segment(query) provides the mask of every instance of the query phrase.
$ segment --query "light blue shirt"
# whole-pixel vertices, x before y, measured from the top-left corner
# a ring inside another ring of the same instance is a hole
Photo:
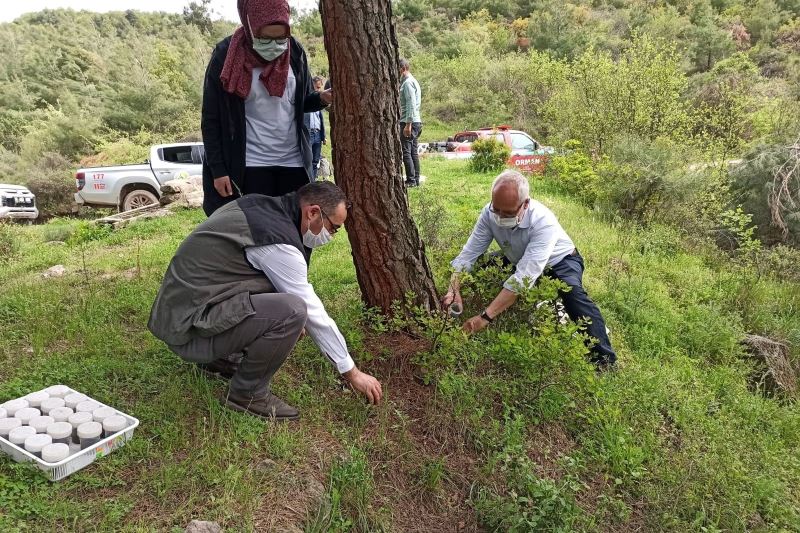
[[[311,112],[313,113],[308,113],[309,117],[309,131],[317,130],[321,130],[320,121],[320,112]]]
[[[401,115],[400,122],[409,123],[421,122],[421,116],[420,112],[421,102],[421,89],[419,84],[415,78],[409,73],[403,80],[400,87],[401,101]]]
[[[553,212],[541,203],[531,199],[529,204],[519,224],[513,228],[503,228],[494,223],[489,203],[483,208],[471,235],[459,255],[450,264],[457,271],[470,271],[477,259],[487,251],[493,240],[497,242],[505,257],[516,266],[516,271],[504,284],[504,288],[517,293],[526,279],[533,283],[540,277],[546,267],[555,265],[574,251],[575,245],[561,226]]]

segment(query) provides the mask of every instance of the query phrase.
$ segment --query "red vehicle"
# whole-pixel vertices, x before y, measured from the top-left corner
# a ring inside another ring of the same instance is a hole
[[[543,172],[551,154],[555,152],[554,148],[542,146],[528,134],[522,131],[512,129],[508,126],[500,126],[492,128],[484,128],[459,132],[448,138],[447,142],[430,143],[426,145],[420,144],[420,150],[437,153],[447,158],[457,159],[468,158],[472,156],[472,144],[476,139],[493,138],[509,146],[512,152],[508,162],[509,166],[523,172],[539,174]]]

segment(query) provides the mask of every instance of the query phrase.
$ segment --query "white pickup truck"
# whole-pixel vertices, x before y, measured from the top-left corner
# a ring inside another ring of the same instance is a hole
[[[123,212],[157,203],[160,197],[160,187],[166,182],[179,177],[202,174],[202,163],[205,153],[202,141],[189,143],[156,145],[151,148],[149,159],[142,164],[84,168],[77,171],[75,176],[77,189],[75,200],[79,206],[116,206]]]
[[[0,220],[11,219],[15,220],[19,219],[32,221],[38,217],[39,213],[36,203],[35,197],[26,187],[18,185],[0,184]]]

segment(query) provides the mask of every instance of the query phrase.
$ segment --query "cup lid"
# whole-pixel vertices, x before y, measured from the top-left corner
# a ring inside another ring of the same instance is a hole
[[[0,406],[7,410],[8,413],[14,413],[20,409],[24,408],[29,407],[28,401],[22,398],[8,401],[0,405]]]
[[[101,406],[99,403],[92,400],[85,400],[77,404],[76,409],[77,412],[92,412]]]
[[[43,447],[47,445],[52,443],[52,437],[46,434],[42,433],[38,433],[30,436],[24,441],[24,446],[26,450],[33,453],[41,451]]]
[[[72,432],[72,425],[67,422],[56,422],[51,424],[47,428],[46,433],[54,439],[62,439],[71,436]]]
[[[15,414],[15,418],[17,418],[24,421],[28,421],[37,416],[41,415],[39,409],[31,407],[27,407],[18,410]]]
[[[49,393],[42,391],[39,391],[28,394],[24,398],[32,405],[40,404],[43,401],[49,398]]]
[[[0,431],[6,430],[4,431],[7,432],[22,425],[22,421],[18,418],[4,418],[0,420]]]
[[[62,398],[70,393],[71,389],[64,385],[53,385],[43,390],[47,393],[52,397],[58,397]]]
[[[43,460],[50,463],[57,462],[62,460],[69,456],[69,445],[62,443],[52,443],[43,447],[41,451]]]
[[[119,415],[116,415],[105,418],[103,422],[103,430],[111,432],[116,432],[120,431],[125,428],[128,424],[127,420],[123,416]]]
[[[87,395],[77,392],[72,392],[74,393],[67,394],[64,399],[69,402],[72,401],[76,403],[82,402],[83,401],[87,399]]]
[[[87,438],[95,438],[100,436],[102,432],[102,427],[100,423],[91,421],[93,422],[87,422],[80,425],[77,430],[78,437],[82,439]]]
[[[92,421],[92,414],[88,412],[76,412],[69,416],[68,422],[74,426],[78,426],[85,423]]]
[[[59,407],[63,407],[65,404],[65,399],[58,397],[49,397],[41,402],[41,407],[44,409],[51,409]]]
[[[74,413],[73,409],[66,407],[57,407],[49,410],[49,416],[52,416],[57,422],[62,421],[67,421],[70,415]]]
[[[10,431],[8,439],[14,444],[23,444],[27,438],[37,433],[35,428],[28,426],[18,426]]]
[[[34,428],[38,432],[45,432],[48,426],[52,425],[55,421],[51,416],[37,416],[32,418],[29,422],[29,426]]]
[[[110,407],[104,406],[96,409],[92,412],[93,417],[96,421],[101,422],[106,418],[117,415],[117,411]]]

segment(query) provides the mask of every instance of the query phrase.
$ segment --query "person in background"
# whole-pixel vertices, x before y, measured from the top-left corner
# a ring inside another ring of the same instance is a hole
[[[505,170],[494,180],[491,193],[491,202],[483,208],[471,235],[460,254],[450,263],[454,270],[448,291],[441,301],[446,310],[454,302],[461,305],[459,272],[471,270],[480,256],[485,253],[493,241],[498,242],[506,263],[515,265],[515,272],[505,283],[496,298],[478,315],[467,320],[462,327],[468,334],[484,329],[500,314],[516,302],[519,289],[528,281],[533,283],[542,275],[563,281],[571,288],[568,292],[559,292],[567,313],[573,321],[589,319],[588,332],[596,341],[591,347],[591,361],[601,370],[614,369],[616,361],[616,355],[610,343],[604,320],[597,306],[589,297],[582,284],[584,265],[582,257],[552,211],[540,203],[530,198],[528,180],[516,170]]]
[[[410,62],[405,59],[400,59],[399,63],[401,79],[400,93],[401,111],[400,123],[401,133],[401,144],[406,177],[406,186],[415,187],[419,185],[420,177],[420,167],[418,153],[418,140],[422,130],[422,125],[420,112],[421,100],[421,87],[410,71]]]
[[[297,190],[312,179],[312,150],[307,131],[303,126],[305,113],[317,111],[332,103],[332,91],[319,92],[314,90],[305,52],[299,42],[291,36],[289,5],[286,0],[237,0],[241,24],[232,35],[218,43],[213,52],[205,74],[201,120],[201,126],[205,151],[203,167],[204,210],[208,216],[221,206],[242,195],[252,193],[279,196]]]
[[[309,133],[309,138],[312,150],[312,171],[311,182],[316,181],[321,157],[321,149],[322,145],[326,144],[325,127],[322,111],[316,111],[305,114],[304,124]],[[323,92],[323,78],[316,75],[313,79],[314,89],[318,92]]]
[[[200,364],[222,362],[229,366],[227,357],[229,353],[244,352],[242,363],[229,367],[229,391],[219,400],[228,408],[268,419],[293,420],[298,418],[299,412],[272,393],[270,385],[274,375],[283,364],[305,328],[320,350],[350,385],[375,405],[382,400],[382,388],[378,380],[358,369],[335,322],[331,319],[308,279],[308,262],[312,249],[330,242],[346,220],[348,203],[344,194],[334,183],[322,181],[305,185],[296,192],[279,197],[247,195],[225,205],[198,226],[179,246],[166,272],[151,311],[148,329],[184,360]]]

